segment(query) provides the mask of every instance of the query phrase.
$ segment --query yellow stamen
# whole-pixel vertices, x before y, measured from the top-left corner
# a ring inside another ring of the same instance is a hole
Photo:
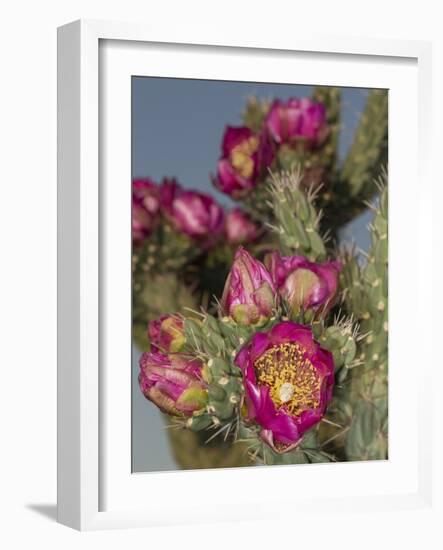
[[[305,349],[296,342],[289,342],[274,346],[266,351],[254,364],[256,372],[258,383],[269,387],[270,396],[277,408],[283,407],[286,412],[296,416],[304,411],[317,408],[320,403],[321,378],[309,359],[305,357]]]
[[[243,141],[232,149],[230,156],[231,163],[239,175],[245,178],[249,178],[252,176],[254,169],[254,162],[251,157],[258,150],[259,141],[256,136],[251,136],[251,137]]]

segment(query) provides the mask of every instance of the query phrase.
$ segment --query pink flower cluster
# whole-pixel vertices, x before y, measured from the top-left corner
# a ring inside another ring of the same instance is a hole
[[[302,256],[282,256],[277,252],[273,252],[267,255],[264,264],[251,256],[243,247],[239,247],[225,285],[221,301],[222,313],[227,316],[232,317],[237,323],[245,325],[260,325],[270,319],[274,310],[279,303],[283,302],[287,311],[292,315],[296,315],[302,312],[309,312],[321,316],[325,316],[335,303],[338,289],[338,279],[342,264],[338,261],[331,261],[320,264],[311,262]]]
[[[191,416],[193,412],[197,411],[205,407],[207,400],[207,386],[203,378],[202,372],[203,364],[199,359],[184,353],[180,353],[185,343],[184,322],[180,316],[173,314],[167,314],[150,322],[148,326],[148,335],[151,346],[151,351],[143,353],[140,359],[139,385],[144,396],[155,404],[164,412],[173,416]]]
[[[235,198],[240,198],[246,195],[255,187],[260,176],[264,174],[271,165],[278,149],[281,145],[300,146],[309,149],[317,146],[323,142],[329,131],[326,121],[326,113],[324,105],[307,98],[292,98],[284,102],[277,99],[272,104],[265,119],[262,129],[258,132],[253,132],[249,127],[226,127],[222,142],[222,152],[217,169],[217,176],[213,178],[214,185],[223,192]]]
[[[149,236],[159,223],[162,215],[172,224],[177,231],[187,235],[191,238],[202,239],[209,235],[216,236],[222,232],[224,225],[224,213],[222,207],[209,195],[196,191],[183,189],[175,179],[166,179],[159,185],[149,179],[137,179],[133,181],[132,206],[132,220],[133,240],[137,242]]]
[[[160,185],[148,178],[134,180],[132,186],[132,235],[134,243],[139,243],[151,235],[161,222],[162,218],[171,224],[175,230],[199,242],[213,242],[223,236],[229,245],[238,245],[254,241],[259,234],[259,229],[249,216],[238,207],[226,213],[211,195],[194,190],[185,189],[174,179],[164,179]]]
[[[310,327],[290,321],[282,321],[266,331],[254,333],[250,340],[243,345],[236,356],[235,363],[242,371],[248,420],[259,425],[261,438],[278,453],[288,452],[297,446],[305,432],[322,419],[331,400],[334,381],[334,364],[332,354],[323,348],[315,341]],[[222,315],[230,317],[236,324],[262,327],[275,316],[278,304],[282,304],[292,315],[310,311],[316,315],[325,316],[334,304],[338,289],[338,278],[341,268],[341,262],[333,261],[317,264],[299,256],[282,257],[278,252],[270,253],[265,260],[266,266],[240,247],[237,252],[221,300]]]
[[[299,444],[304,434],[322,419],[332,398],[334,383],[334,356],[316,341],[310,326],[289,320],[281,320],[281,311],[289,310],[296,315],[302,311],[311,311],[324,317],[335,302],[341,262],[333,261],[317,264],[299,256],[283,257],[277,252],[270,253],[265,260],[266,266],[240,247],[237,251],[221,300],[221,314],[226,322],[248,327],[250,336],[237,350],[233,362],[241,370],[244,393],[243,413],[246,422],[255,425],[263,441],[279,454],[289,452]],[[163,411],[171,415],[188,417],[201,412],[207,406],[210,393],[210,377],[205,376],[204,366],[200,358],[184,353],[186,341],[185,319],[178,315],[164,315],[150,323],[148,329],[151,351],[141,355],[139,381],[142,393]]]

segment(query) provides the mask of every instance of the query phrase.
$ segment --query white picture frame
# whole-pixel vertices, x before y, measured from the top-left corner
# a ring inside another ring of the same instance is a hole
[[[431,387],[432,348],[421,350],[421,379],[399,374],[413,372],[415,351],[398,346],[407,327],[401,300],[408,288],[420,289],[421,296],[409,292],[408,311],[423,317],[432,289],[425,279],[424,265],[431,261],[432,249],[421,237],[431,231],[428,159],[430,128],[430,82],[431,52],[429,43],[301,35],[279,41],[262,37],[224,40],[222,36],[186,36],[186,29],[172,35],[143,25],[80,20],[58,29],[58,230],[58,521],[79,530],[259,518],[271,508],[280,517],[295,506],[305,512],[333,507],[339,512],[351,509],[370,510],[431,507],[432,498],[430,408],[425,405],[425,387]],[[130,191],[113,184],[130,176],[128,77],[145,67],[148,75],[254,80],[259,66],[263,81],[281,79],[282,71],[296,59],[301,83],[318,83],[391,88],[394,100],[390,102],[390,290],[391,325],[390,374],[390,461],[285,467],[132,474],[128,461],[130,430],[130,376],[115,365],[130,359],[128,309],[130,274],[119,259],[130,253],[129,210],[123,206]],[[410,129],[419,139],[405,143],[400,126],[407,100]],[[416,244],[419,261],[411,268],[401,238]],[[216,505],[200,498],[198,489],[211,484],[219,496]],[[281,492],[291,476],[298,486],[297,495]],[[167,497],[173,489],[187,496],[186,506]],[[410,319],[409,326],[419,338],[425,328]],[[408,167],[400,166],[400,148],[408,154]],[[418,183],[421,189],[419,205],[410,190]],[[310,65],[321,63],[324,71],[316,78]],[[232,500],[232,486],[248,487]],[[409,411],[408,433],[401,425],[407,407]],[[287,503],[285,507],[267,507],[272,502]],[[113,252],[106,246],[112,230]],[[401,212],[392,205],[402,204]],[[118,325],[108,319],[119,319]]]

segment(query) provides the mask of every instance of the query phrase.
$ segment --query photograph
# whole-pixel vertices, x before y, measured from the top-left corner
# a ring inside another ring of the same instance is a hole
[[[133,76],[131,82],[132,194],[132,348],[132,425],[132,471],[142,472],[381,460],[388,460],[388,90],[362,88]]]
[[[376,0],[358,10],[350,0],[305,3],[277,0],[268,5],[228,0],[216,5],[201,1],[138,2],[21,0],[7,3],[1,35],[4,85],[0,87],[5,153],[0,164],[3,247],[2,438],[2,523],[0,549],[134,549],[274,550],[278,545],[326,550],[442,549],[443,504],[443,408],[440,403],[443,374],[439,359],[443,268],[443,192],[439,143],[443,143],[443,37],[435,1],[400,6]]]

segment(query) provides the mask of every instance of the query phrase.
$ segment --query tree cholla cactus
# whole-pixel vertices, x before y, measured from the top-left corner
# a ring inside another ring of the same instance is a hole
[[[375,211],[375,216],[371,226],[371,248],[364,267],[351,269],[351,279],[349,283],[357,290],[347,296],[347,307],[356,311],[363,331],[368,335],[359,345],[358,356],[362,364],[358,371],[352,373],[350,402],[352,407],[349,432],[347,437],[346,450],[349,459],[354,460],[382,459],[387,458],[388,446],[388,277],[388,229],[387,218],[388,196],[385,178],[380,184],[380,197],[378,206],[371,206]]]
[[[261,102],[251,97],[244,114],[244,127],[226,127],[214,185],[244,205],[226,214],[209,195],[184,190],[175,182],[167,181],[156,187],[150,181],[134,186],[133,225],[134,251],[133,260],[134,334],[141,350],[139,383],[144,395],[168,415],[174,455],[184,468],[213,467],[253,464],[288,464],[350,460],[387,459],[388,450],[388,270],[387,176],[382,167],[387,158],[387,91],[371,90],[351,147],[343,164],[339,163],[338,148],[342,102],[339,88],[317,87],[312,97]],[[374,210],[369,254],[337,243],[341,228],[366,208]],[[374,184],[374,177],[381,172],[383,177]]]

